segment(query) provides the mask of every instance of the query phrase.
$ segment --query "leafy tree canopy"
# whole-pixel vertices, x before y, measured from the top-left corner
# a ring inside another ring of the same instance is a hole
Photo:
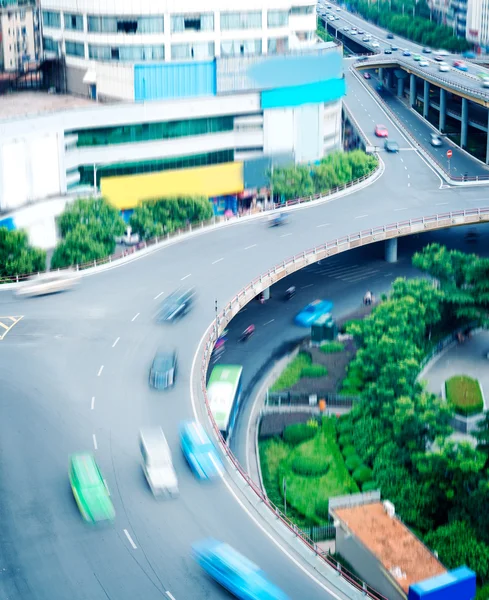
[[[111,252],[107,252],[107,245],[100,241],[93,235],[93,230],[97,227],[82,224],[78,224],[67,233],[66,237],[58,243],[53,253],[51,260],[51,268],[55,269],[68,267],[77,264],[81,264],[85,263],[106,257]]]
[[[46,252],[38,248],[34,248],[29,245],[27,234],[23,231],[10,231],[4,227],[0,227],[0,277],[8,277],[44,271],[46,267]]]

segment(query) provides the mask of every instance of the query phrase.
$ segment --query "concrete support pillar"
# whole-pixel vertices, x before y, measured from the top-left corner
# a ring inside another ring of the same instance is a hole
[[[397,96],[400,98],[402,98],[404,90],[404,79],[402,78],[398,78],[397,83]]]
[[[439,125],[439,129],[441,133],[444,133],[446,124],[446,89],[440,89],[440,102]]]
[[[426,120],[428,118],[429,108],[429,82],[425,80],[424,83],[423,107],[423,116]]]
[[[415,106],[416,102],[416,77],[414,74],[410,74],[410,107],[412,108]]]
[[[462,102],[461,125],[461,147],[464,148],[467,146],[468,122],[468,101],[466,98],[462,98]]]
[[[487,136],[486,139],[486,164],[489,164],[489,109],[488,111],[488,117],[487,126],[488,130],[486,136]]]
[[[394,238],[386,240],[385,245],[385,260],[389,263],[393,263],[397,262],[397,242],[398,242],[397,238]]]
[[[269,287],[263,290],[263,294],[264,300],[269,300],[270,298],[270,289]]]
[[[393,74],[391,70],[388,70],[387,73],[387,88],[390,89],[391,89],[393,85],[392,82]]]
[[[380,67],[379,70],[379,79],[382,84],[384,80],[384,68]]]

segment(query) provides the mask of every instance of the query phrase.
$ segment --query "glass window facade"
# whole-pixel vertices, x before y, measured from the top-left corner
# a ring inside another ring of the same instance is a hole
[[[49,52],[53,52],[57,54],[59,54],[59,42],[54,40],[53,39],[48,37],[44,37],[43,40],[43,47],[45,51]]]
[[[171,20],[171,33],[189,31],[214,31],[214,13],[204,13],[202,14],[188,14],[172,15]]]
[[[100,179],[103,177],[111,177],[129,175],[134,175],[174,169],[180,169],[226,163],[234,161],[234,150],[225,150],[205,154],[151,161],[110,165],[103,167],[97,167],[97,187],[100,187]],[[80,175],[80,181],[78,185],[89,185],[93,187],[94,170],[93,165],[79,167]]]
[[[48,28],[52,28],[59,29],[61,26],[61,21],[60,12],[50,11],[42,11],[42,16],[43,26]]]
[[[315,9],[315,5],[311,5],[307,6],[292,6],[291,9],[290,14],[293,15],[303,15],[310,14],[314,13]]]
[[[192,43],[172,44],[171,49],[171,55],[172,59],[207,59],[215,57],[215,48],[213,42],[203,42],[201,43]]]
[[[279,54],[284,53],[288,51],[288,38],[273,38],[268,40],[268,54]]]
[[[95,60],[121,62],[136,62],[159,61],[164,60],[164,46],[152,45],[143,46],[137,45],[115,47],[89,44],[88,48],[89,58]]]
[[[83,15],[79,14],[74,14],[64,13],[64,26],[65,30],[82,31],[84,30],[83,19]]]
[[[268,11],[267,20],[268,26],[269,28],[278,27],[283,27],[288,25],[289,21],[289,11],[284,11],[272,10]]]
[[[221,55],[222,57],[260,55],[262,52],[262,43],[261,38],[257,40],[234,40],[221,42]]]
[[[196,119],[151,123],[138,124],[116,127],[112,127],[73,131],[66,135],[78,135],[77,147],[92,146],[104,146],[109,145],[152,141],[222,132],[233,130],[234,120],[233,116],[221,116]]]
[[[96,16],[88,15],[87,22],[88,32],[97,33],[111,33],[134,34],[140,34],[163,33],[164,29],[164,16],[136,16],[132,17],[102,16]]]
[[[262,29],[262,15],[261,11],[249,11],[247,12],[222,12],[220,16],[221,30],[248,29]]]
[[[85,54],[85,50],[84,43],[65,40],[65,50],[67,56],[72,56],[84,58]]]

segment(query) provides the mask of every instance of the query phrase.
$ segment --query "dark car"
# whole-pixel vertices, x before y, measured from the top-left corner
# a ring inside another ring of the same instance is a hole
[[[399,152],[399,147],[398,143],[394,141],[386,140],[384,144],[384,147],[387,152],[395,153]]]
[[[391,45],[391,50],[393,51],[397,51],[398,49],[399,48],[395,45]]]
[[[156,354],[150,370],[149,381],[150,385],[156,389],[160,390],[169,388],[173,386],[175,382],[175,378],[177,361],[177,356],[175,351],[167,352],[169,351],[159,350]]]
[[[384,48],[384,54],[392,54],[392,50],[390,48],[386,48],[385,50]]]
[[[193,288],[186,290],[177,290],[165,299],[162,303],[158,317],[158,322],[172,322],[188,313],[192,306],[195,298],[195,292]]]
[[[392,33],[388,33],[386,37],[388,38],[386,39],[394,39],[394,35]]]
[[[426,47],[424,48],[423,49],[423,53],[428,54],[430,54],[432,52],[430,48]]]

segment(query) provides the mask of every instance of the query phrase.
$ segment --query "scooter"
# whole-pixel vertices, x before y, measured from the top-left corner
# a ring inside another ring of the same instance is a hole
[[[295,296],[296,292],[296,288],[293,286],[289,288],[288,288],[285,293],[285,300],[289,300]]]
[[[248,340],[253,334],[255,330],[255,329],[254,325],[250,325],[249,327],[244,330],[240,338],[239,339],[240,342],[244,342]]]

